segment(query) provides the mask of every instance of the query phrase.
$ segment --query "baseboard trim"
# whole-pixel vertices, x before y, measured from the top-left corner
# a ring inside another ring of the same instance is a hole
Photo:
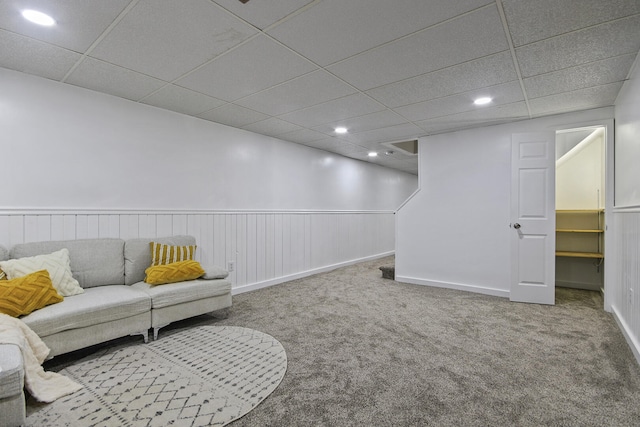
[[[347,266],[366,261],[373,260],[392,255],[396,252],[394,251],[390,251],[381,253],[361,258],[346,261],[297,273],[268,280],[245,285],[238,287],[232,288],[232,295],[235,295],[260,289],[265,288],[286,282],[330,271],[338,268]]]
[[[557,288],[558,287],[562,287],[576,289],[588,290],[595,291],[600,291],[603,285],[578,282],[556,280],[555,284]]]
[[[395,280],[400,282],[426,286],[458,290],[494,296],[500,297],[509,298],[510,292],[504,290],[474,285],[456,283],[440,281],[428,280],[404,276],[400,276],[396,274]]]
[[[612,304],[611,309],[613,316],[630,348],[635,357],[638,364],[640,364],[640,343],[633,335],[630,331],[630,329],[625,321],[621,316],[619,310]]]

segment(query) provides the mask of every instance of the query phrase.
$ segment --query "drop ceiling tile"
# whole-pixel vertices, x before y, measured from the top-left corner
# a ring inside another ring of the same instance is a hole
[[[349,130],[349,134],[362,132],[391,126],[401,124],[407,122],[404,118],[390,110],[386,110],[382,111],[361,116],[337,121],[333,123],[317,126],[312,129],[327,134],[333,134],[335,127],[341,126],[345,127]]]
[[[315,148],[336,153],[337,147],[342,144],[352,145],[347,142],[341,140],[337,138],[329,137],[325,137],[324,139],[312,141],[304,144],[304,145]]]
[[[474,105],[473,102],[476,98],[481,97],[488,96],[493,98],[492,105],[509,104],[518,101],[524,101],[524,96],[518,80],[505,84],[488,87],[450,96],[401,107],[395,109],[399,114],[411,121],[417,121],[469,111],[485,108]]]
[[[386,108],[365,94],[357,93],[345,97],[333,100],[297,111],[282,115],[281,118],[304,127],[310,127],[333,122],[352,117],[359,116],[369,113],[380,111]]]
[[[517,76],[510,51],[505,51],[499,53],[408,79],[386,85],[365,92],[390,108],[415,103],[480,88],[517,80]]]
[[[78,86],[136,101],[148,95],[158,89],[162,87],[165,83],[157,79],[123,68],[101,61],[86,57],[82,62],[71,74],[65,82]]]
[[[345,96],[357,91],[325,71],[319,70],[300,77],[237,101],[237,104],[274,116],[279,115]]]
[[[515,102],[517,103],[494,106],[436,118],[417,122],[415,123],[430,134],[492,124],[496,124],[501,123],[529,118],[529,116],[525,102]]]
[[[269,31],[271,35],[320,65],[325,66],[356,54],[462,14],[492,2],[487,0],[433,0],[429,1],[419,0],[409,0],[400,5],[393,1],[383,0],[351,1],[337,0],[325,0],[286,21]]]
[[[302,129],[300,126],[296,125],[274,117],[272,117],[243,127],[243,129],[262,134],[270,136],[277,136],[281,134]]]
[[[322,149],[324,150],[324,148],[322,148],[320,142],[322,140],[312,140],[314,141],[301,142],[302,145],[313,148]]]
[[[640,48],[640,15],[627,18],[544,40],[516,49],[516,55],[524,78],[529,77],[603,59],[632,53],[636,54]]]
[[[60,81],[81,57],[80,54],[33,39],[20,35],[0,30],[0,63],[0,67],[2,67]]]
[[[291,132],[289,132],[278,135],[279,138],[288,141],[303,144],[324,139],[328,136],[324,134],[310,129],[302,129]]]
[[[613,105],[623,82],[614,83],[558,94],[543,97],[530,100],[529,103],[531,110],[533,116],[537,116],[553,114],[568,111],[574,111],[590,109]]]
[[[625,80],[636,56],[635,54],[629,54],[590,63],[524,79],[524,83],[528,98],[531,99],[551,95],[557,93],[567,92],[576,90]]]
[[[312,2],[314,0],[289,0],[267,1],[251,1],[244,4],[237,0],[212,0],[216,3],[259,28],[264,29],[299,9]]]
[[[318,69],[313,64],[274,41],[265,36],[258,36],[233,50],[218,57],[213,61],[177,81],[178,85],[228,101],[233,101]]]
[[[409,123],[402,124],[353,134],[349,134],[342,137],[353,143],[369,146],[373,143],[397,141],[405,139],[417,138],[425,133],[419,126]]]
[[[222,106],[198,115],[198,117],[208,120],[234,127],[240,127],[269,118],[269,116],[235,104],[227,104]]]
[[[92,51],[91,56],[96,57],[151,76],[170,81],[236,45],[254,34],[256,30],[206,0],[191,0],[187,7],[180,1],[165,1],[141,0]]]
[[[367,90],[403,79],[409,78],[503,51],[508,49],[508,45],[497,9],[494,4],[442,24],[435,26],[392,43],[387,44],[328,67],[330,71],[361,90]]]
[[[366,151],[361,151],[350,153],[343,154],[344,156],[378,166],[382,167],[386,167],[393,168],[393,162],[388,161],[380,156],[372,157],[368,156],[369,150],[364,150]]]
[[[72,50],[83,54],[118,16],[130,2],[130,0],[120,0],[98,1],[74,0],[57,1],[45,0],[2,0],[0,4],[0,27],[16,33]],[[21,15],[22,9],[34,9],[47,14],[56,20],[56,25],[51,27],[43,27],[26,21]]]
[[[141,102],[158,107],[190,115],[196,115],[225,104],[225,101],[220,100],[206,95],[177,86],[169,84],[161,89],[157,92],[143,99]]]
[[[521,119],[510,119],[498,118],[496,119],[490,119],[478,121],[474,121],[455,123],[439,123],[422,126],[429,135],[433,135],[458,131],[461,130],[471,129],[481,127],[508,123]]]
[[[341,141],[337,141],[333,149],[336,153],[347,156],[358,156],[358,158],[366,158],[369,151],[366,147],[362,147],[348,142]]]
[[[561,1],[551,0],[524,1],[520,0],[504,0],[503,5],[509,29],[513,42],[516,47],[535,42],[562,34],[609,21],[640,13],[640,3],[636,0],[565,0]]]

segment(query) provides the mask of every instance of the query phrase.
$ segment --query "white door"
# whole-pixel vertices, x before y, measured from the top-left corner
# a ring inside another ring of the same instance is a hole
[[[552,132],[512,134],[511,238],[512,266],[510,297],[511,301],[545,304],[555,304],[555,134]]]

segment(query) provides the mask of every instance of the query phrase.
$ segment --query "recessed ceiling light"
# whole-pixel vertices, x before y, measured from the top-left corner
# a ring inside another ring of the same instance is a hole
[[[492,98],[488,97],[481,97],[474,100],[474,102],[475,105],[484,105],[488,104],[492,102]]]
[[[28,9],[22,11],[22,16],[26,19],[30,21],[39,25],[47,26],[51,26],[55,24],[55,20],[50,16],[38,11]]]
[[[348,132],[347,128],[343,127],[337,127],[334,129],[335,133],[340,134],[344,134]]]
[[[378,153],[376,152],[369,152],[368,155],[370,157],[377,157],[378,155]]]

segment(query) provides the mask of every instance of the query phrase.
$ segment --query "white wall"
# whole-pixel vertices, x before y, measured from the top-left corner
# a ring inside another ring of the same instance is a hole
[[[561,115],[426,137],[419,140],[420,172],[420,191],[397,212],[396,263],[396,277],[405,282],[461,289],[507,297],[510,291],[510,270],[511,266],[510,247],[510,185],[511,175],[510,162],[512,133],[554,130],[598,124],[613,117],[612,107]]]
[[[616,207],[633,206],[640,206],[640,168],[638,167],[640,159],[640,121],[639,117],[640,99],[640,65],[637,58],[630,79],[625,83],[618,96],[615,106],[616,133],[615,154],[616,169],[615,176],[615,203]]]
[[[415,176],[291,143],[118,98],[0,68],[0,147],[4,161],[0,173],[3,188],[2,207],[17,209],[165,209],[264,210],[395,210],[416,188],[417,180]]]
[[[364,259],[392,253],[395,245],[394,211],[417,187],[417,176],[379,166],[103,94],[0,68],[0,151],[4,165],[0,169],[0,245],[7,246],[28,241],[110,237],[153,237],[187,233],[197,236],[199,260],[225,265],[229,261],[236,261],[236,271],[231,275],[235,292],[276,283]]]
[[[640,110],[640,67],[637,59],[629,79],[622,87],[615,104],[616,155],[615,194],[615,207],[613,211],[613,217],[615,225],[615,246],[607,249],[607,253],[615,252],[615,284],[610,300],[612,311],[640,363],[640,180]]]

